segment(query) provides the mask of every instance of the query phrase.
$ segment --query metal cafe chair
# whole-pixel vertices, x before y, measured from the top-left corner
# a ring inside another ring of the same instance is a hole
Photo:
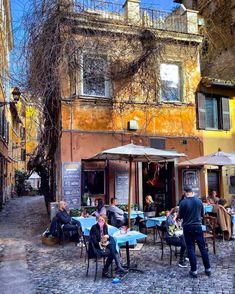
[[[106,259],[106,257],[105,256],[99,257],[98,256],[92,257],[89,256],[89,246],[95,246],[90,242],[89,241],[89,237],[87,237],[83,235],[83,242],[85,246],[86,252],[87,265],[86,276],[88,276],[90,265],[90,260],[94,260],[96,266],[95,269],[94,281],[96,281],[98,269],[98,264],[102,262],[104,267]],[[113,273],[113,266],[111,263],[111,273]]]
[[[164,250],[164,246],[169,246],[170,252],[170,265],[172,264],[172,260],[173,252],[176,258],[178,254],[178,250],[176,249],[180,246],[171,245],[165,238],[165,235],[167,231],[166,224],[166,223],[164,220],[160,226],[157,226],[157,232],[159,236],[160,240],[161,250],[161,260],[163,260]]]

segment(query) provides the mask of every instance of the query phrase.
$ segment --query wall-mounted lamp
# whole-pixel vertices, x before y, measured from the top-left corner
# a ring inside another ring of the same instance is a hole
[[[21,93],[18,87],[15,87],[12,92],[13,100],[14,101],[7,102],[3,101],[5,102],[0,102],[0,107],[2,107],[9,104],[13,103],[17,103],[19,101],[21,94]]]

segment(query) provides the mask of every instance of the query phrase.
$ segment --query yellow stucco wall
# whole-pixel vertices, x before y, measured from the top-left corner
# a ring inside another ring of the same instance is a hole
[[[219,148],[223,151],[229,153],[235,153],[235,97],[234,97],[229,100],[230,112],[231,123],[231,127],[230,131],[225,131],[221,130],[215,131],[203,131],[204,153],[205,155],[218,151],[218,147]],[[234,176],[235,174],[235,167],[230,167],[227,166],[223,167],[223,195],[226,199],[228,201],[228,205],[231,202],[232,196],[229,192],[230,176]]]
[[[26,105],[25,123],[26,133],[26,143],[25,141],[26,149],[26,154],[28,154],[28,156],[26,156],[27,160],[29,159],[29,154],[32,154],[37,146],[38,144],[38,133],[40,128],[39,126],[39,122],[38,109],[33,105]]]
[[[204,151],[205,155],[218,151],[218,148],[225,152],[235,152],[235,97],[229,100],[230,111],[231,125],[231,127],[230,131],[225,131],[221,130],[215,131],[203,131]]]

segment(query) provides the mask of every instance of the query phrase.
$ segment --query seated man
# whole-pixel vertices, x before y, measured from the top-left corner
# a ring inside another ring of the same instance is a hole
[[[111,198],[111,204],[108,210],[109,211],[114,213],[116,219],[117,225],[117,227],[120,227],[126,224],[126,220],[124,215],[124,211],[121,209],[117,207],[118,203],[118,200],[115,198]]]
[[[80,222],[72,219],[69,215],[66,210],[67,204],[65,201],[60,201],[59,206],[59,210],[56,215],[57,221],[60,222],[62,230],[65,231],[72,232],[72,234],[74,237],[74,241],[78,243],[79,243],[79,239],[82,234],[82,231]]]

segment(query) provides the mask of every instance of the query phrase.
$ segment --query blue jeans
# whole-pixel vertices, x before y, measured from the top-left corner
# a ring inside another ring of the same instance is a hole
[[[196,242],[198,246],[201,253],[202,258],[205,269],[206,270],[210,269],[210,265],[208,253],[206,249],[206,246],[203,234],[201,225],[188,225],[183,227],[185,241],[186,243],[189,261],[190,261],[191,271],[195,272],[196,270],[197,272],[197,262],[195,254],[195,242]]]

